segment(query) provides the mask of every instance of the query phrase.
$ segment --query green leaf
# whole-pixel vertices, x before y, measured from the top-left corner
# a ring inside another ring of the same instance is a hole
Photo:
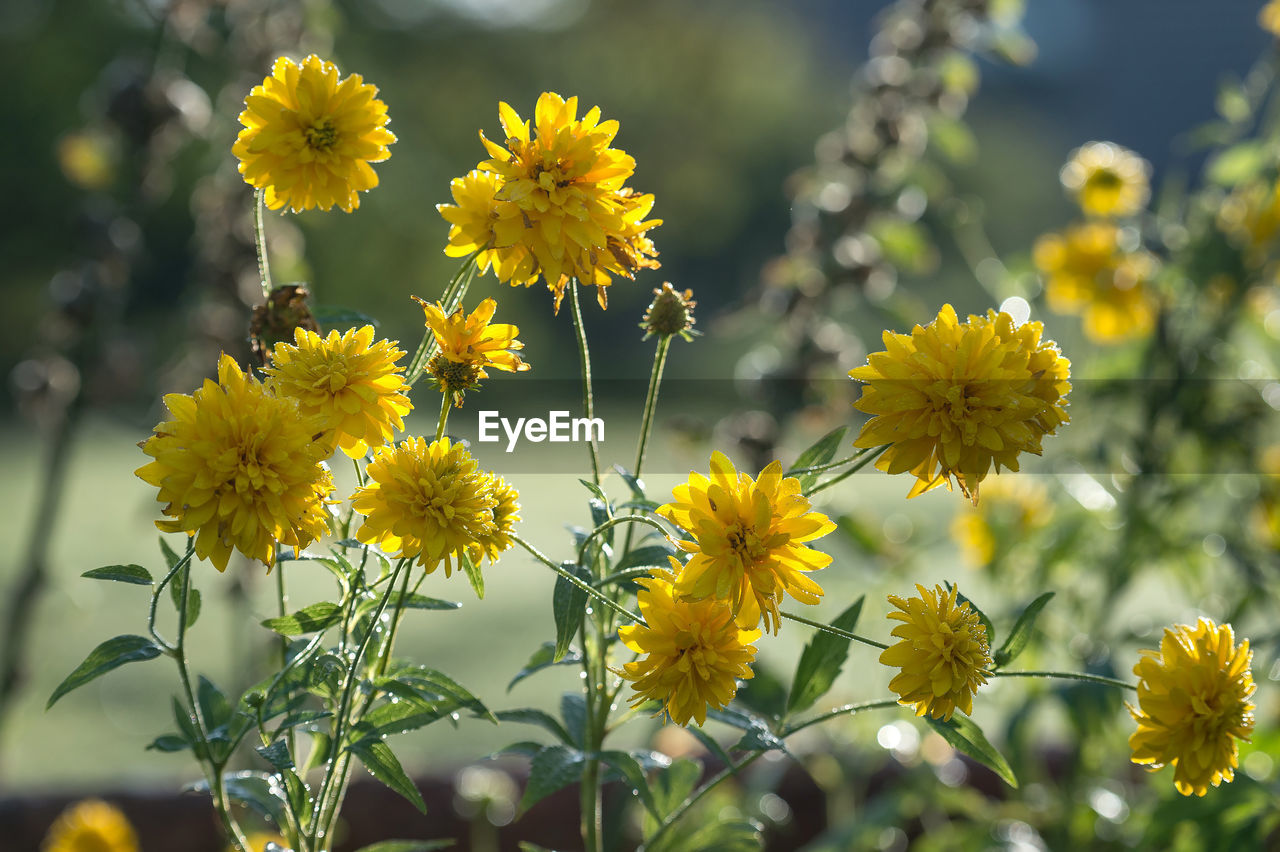
[[[652,835],[657,829],[659,822],[673,812],[693,793],[702,774],[702,766],[697,762],[687,759],[680,759],[675,761],[667,768],[657,773],[650,784],[651,793],[659,816],[656,820],[646,814],[644,820],[644,833],[646,837]],[[690,728],[691,732],[698,729]]]
[[[149,571],[141,566],[133,564],[113,565],[93,569],[85,572],[80,576],[87,578],[141,585],[151,585],[154,581]]]
[[[1210,180],[1220,185],[1231,187],[1248,181],[1258,176],[1273,160],[1274,155],[1270,146],[1260,142],[1246,142],[1227,148],[1214,157],[1207,169],[1207,175]]]
[[[581,662],[581,655],[569,649],[564,656],[557,660],[555,656],[557,648],[555,642],[544,642],[515,677],[510,682],[507,688],[508,692],[519,682],[537,672],[553,666],[575,664]]]
[[[565,726],[572,739],[572,744],[582,748],[586,739],[587,715],[587,709],[584,695],[580,692],[562,694],[560,707]]]
[[[400,592],[397,590],[391,594],[387,605],[389,610],[394,610],[398,603],[402,608],[407,609],[450,611],[461,608],[462,604],[457,602],[433,598],[410,592],[406,592],[403,596],[403,604]],[[357,617],[362,617],[375,610],[380,602],[380,598],[370,598],[365,600],[357,606],[356,611]]]
[[[1248,94],[1240,83],[1235,80],[1221,82],[1215,102],[1215,106],[1219,114],[1225,119],[1233,124],[1238,124],[1247,120],[1253,111]]]
[[[628,470],[620,464],[614,464],[613,469],[627,484],[631,491],[634,498],[638,500],[644,500],[645,494],[643,482],[636,477]]]
[[[831,688],[847,657],[850,639],[833,634],[820,631],[814,633],[799,660],[787,703],[788,713],[806,710]],[[853,633],[859,619],[865,596],[860,596],[855,602],[831,622],[832,627]]]
[[[614,567],[615,573],[638,567],[654,567],[666,569],[670,569],[669,557],[675,555],[675,551],[669,547],[658,545],[650,545],[632,550],[625,554]]]
[[[612,518],[607,501],[600,499],[592,499],[588,503],[592,517],[593,526],[597,529]],[[606,547],[613,547],[615,527],[608,527],[596,541],[602,541]]]
[[[437,839],[435,840],[391,840],[378,842],[360,848],[357,852],[431,852],[435,850],[446,849],[455,846],[457,841],[452,839]]]
[[[292,614],[263,620],[262,625],[282,635],[290,636],[310,633],[326,629],[342,620],[342,608],[336,603],[324,601],[310,605]]]
[[[519,813],[523,814],[537,802],[560,789],[578,781],[586,758],[581,751],[563,746],[548,746],[539,751],[532,759],[529,779],[519,806]]]
[[[662,505],[658,502],[646,499],[635,499],[617,505],[614,510],[633,509],[637,509],[648,512],[653,513]]]
[[[719,852],[758,852],[762,847],[762,837],[763,825],[756,821],[742,818],[732,818],[726,820],[713,822],[700,828],[679,848],[683,850],[706,850],[713,849]]]
[[[1031,638],[1037,618],[1044,607],[1055,594],[1052,590],[1041,595],[1031,602],[1021,613],[1003,644],[993,657],[994,668],[1004,667],[1022,653]]]
[[[451,710],[462,706],[471,711],[476,717],[485,719],[496,724],[498,720],[484,703],[467,689],[444,673],[425,666],[409,665],[395,668],[389,677],[378,680],[375,684],[376,688],[385,689],[394,681],[410,688],[419,699],[429,702],[447,698],[452,704]]]
[[[774,734],[765,720],[746,712],[731,707],[721,710],[710,710],[707,715],[711,718],[744,731],[743,737],[735,744],[734,748],[748,751],[786,750],[784,742]]]
[[[978,617],[984,628],[989,646],[994,644],[995,631],[992,622],[988,617],[973,601],[957,591],[956,596],[957,604],[967,604],[970,608]],[[954,584],[946,582],[946,587],[948,591],[954,588]]]
[[[211,729],[226,725],[231,721],[232,709],[228,700],[215,684],[204,676],[198,678],[197,699],[205,724]]]
[[[172,569],[177,565],[181,558],[162,535],[159,539],[159,546],[168,569]]]
[[[146,750],[154,750],[167,753],[178,752],[192,748],[193,743],[181,735],[175,734],[166,734],[158,737],[146,746]]]
[[[958,750],[991,769],[1012,787],[1017,788],[1017,780],[1011,768],[1001,753],[991,745],[979,727],[969,718],[956,714],[945,722],[928,717],[924,718],[945,740]]]
[[[928,123],[930,145],[952,163],[964,165],[973,162],[978,148],[976,137],[966,123],[961,120],[947,116],[940,111],[933,111],[930,116]]]
[[[567,653],[570,644],[582,623],[587,599],[587,592],[558,573],[553,590],[553,612],[556,629],[555,651],[553,661],[559,661]],[[570,562],[564,562],[560,566],[584,583],[589,583],[591,578],[590,572],[584,567]]]
[[[283,739],[279,739],[266,746],[259,746],[254,750],[279,772],[283,773],[294,768],[294,760],[290,754],[287,742]]]
[[[554,717],[544,711],[532,708],[519,708],[517,709],[498,711],[495,716],[502,721],[508,721],[534,725],[541,727],[552,734],[565,744],[572,744],[573,740],[562,724]]]
[[[62,681],[47,701],[46,710],[52,707],[61,697],[108,672],[127,663],[152,659],[162,654],[161,649],[148,638],[136,635],[121,635],[108,640],[97,646],[75,670]]]
[[[840,446],[848,427],[840,426],[825,435],[799,455],[794,463],[783,476],[796,478],[800,481],[802,490],[806,490],[816,482],[819,476],[819,472],[803,472],[803,469],[825,465],[832,460]]]
[[[224,790],[228,797],[253,809],[278,825],[283,824],[286,804],[281,795],[283,791],[272,776],[261,772],[245,771],[224,775]],[[208,790],[207,783],[201,782],[194,787],[201,790]]]
[[[348,750],[359,758],[371,774],[380,781],[412,803],[421,813],[426,813],[426,806],[419,791],[404,771],[401,765],[387,744],[379,740],[363,740],[348,746]]]
[[[466,575],[478,599],[483,599],[485,590],[484,579],[479,564],[473,562],[465,548],[458,552],[459,561],[462,569]]]
[[[657,818],[661,818],[647,780],[644,770],[636,759],[626,752],[609,750],[600,752],[599,757],[601,761],[617,771],[639,796],[646,809]]]
[[[435,703],[418,700],[398,700],[380,706],[369,712],[353,731],[352,739],[356,741],[380,740],[393,735],[421,728],[449,715],[459,706],[457,702],[447,701]]]
[[[188,580],[188,593],[186,619],[186,627],[190,628],[195,624],[200,614],[202,606],[202,595]],[[180,572],[169,585],[170,596],[176,612],[180,609],[183,590]],[[189,570],[189,565],[183,570]]]
[[[603,504],[608,505],[608,498],[599,486],[585,479],[579,478],[579,482],[590,491],[593,496]]]

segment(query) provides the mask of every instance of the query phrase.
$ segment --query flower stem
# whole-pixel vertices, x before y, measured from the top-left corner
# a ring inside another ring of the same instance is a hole
[[[513,533],[511,537],[513,542],[523,547],[537,559],[556,573],[567,580],[589,596],[635,623],[641,622],[641,618],[626,609],[557,564],[531,544]]]
[[[582,564],[588,546],[594,538],[612,528],[621,524],[640,524],[652,527],[660,532],[666,540],[674,545],[676,543],[661,524],[647,517],[631,515],[611,518],[603,522],[589,533],[583,540],[578,550],[578,563]]]
[[[652,426],[660,386],[672,338],[672,335],[662,335],[659,339],[650,376],[640,434],[637,446],[636,459],[632,473],[637,479],[640,477],[646,449]]]
[[[254,219],[255,241],[260,278],[264,296],[269,298],[273,288],[266,243],[265,224],[265,189],[260,188],[255,191],[255,210]]]
[[[579,350],[583,385],[585,417],[589,420],[594,418],[594,404],[590,358],[578,291],[578,283],[576,279],[571,279],[569,285],[571,306]],[[599,467],[598,448],[593,434],[589,430],[588,441],[594,484],[599,487],[601,481]]]
[[[442,393],[442,404],[437,427],[436,432],[435,440],[439,441],[444,435],[447,421],[450,411],[450,395],[447,391]]]
[[[783,737],[789,736],[799,731],[814,725],[820,724],[831,719],[846,715],[852,715],[867,710],[889,708],[899,706],[898,699],[883,699],[876,701],[845,705],[813,718],[788,727],[784,732]]]
[[[809,497],[836,484],[861,470],[876,459],[888,449],[890,445],[886,445],[878,448],[865,450],[854,457],[860,459],[855,463],[849,469],[822,482],[815,484],[804,492]]]
[[[1070,672],[1030,671],[991,671],[984,674],[995,677],[1034,677],[1073,680],[1111,686],[1137,692],[1137,685],[1118,679],[1084,673]]]
[[[661,824],[651,837],[639,848],[643,850],[650,848],[677,822],[715,787],[729,777],[736,774],[751,764],[766,752],[757,750],[737,764],[728,765],[702,787],[683,802],[663,820]]]
[[[825,624],[786,612],[780,612],[780,617],[809,626],[815,629],[835,635],[883,650],[887,649],[889,646],[875,640]]]

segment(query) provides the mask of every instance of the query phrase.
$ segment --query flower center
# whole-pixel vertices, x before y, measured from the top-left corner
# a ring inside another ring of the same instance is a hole
[[[333,148],[337,141],[338,134],[331,118],[325,117],[305,129],[304,133],[308,146],[314,150],[326,152]]]
[[[427,370],[437,381],[442,391],[455,393],[474,388],[478,382],[480,369],[475,363],[453,361],[443,355],[438,354],[429,362]]]
[[[1114,190],[1118,189],[1123,185],[1123,181],[1119,174],[1109,169],[1104,168],[1096,171],[1088,178],[1088,182],[1091,187],[1097,189]]]
[[[735,524],[726,530],[725,537],[731,551],[745,564],[752,564],[763,558],[768,553],[754,530],[744,528],[741,524]]]

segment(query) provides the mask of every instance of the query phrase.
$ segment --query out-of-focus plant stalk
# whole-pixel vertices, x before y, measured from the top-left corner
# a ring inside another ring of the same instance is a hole
[[[273,289],[273,284],[270,270],[265,231],[265,189],[260,188],[255,191],[254,220],[255,242],[260,277],[264,296],[269,299]]]
[[[578,291],[578,282],[572,278],[568,285],[575,329],[579,349],[583,390],[584,416],[589,420],[594,418],[594,403],[590,357]],[[588,429],[588,445],[592,468],[594,485],[599,486],[601,481],[599,470],[598,448],[592,431]]]

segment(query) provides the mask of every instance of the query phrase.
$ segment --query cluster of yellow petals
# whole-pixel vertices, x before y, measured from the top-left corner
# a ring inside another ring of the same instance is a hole
[[[479,380],[488,377],[487,368],[511,372],[527,371],[530,367],[516,353],[525,346],[517,337],[519,330],[514,324],[491,324],[497,305],[495,299],[487,298],[469,315],[459,306],[452,314],[446,314],[443,306],[415,298],[424,309],[426,326],[432,331],[438,350],[427,368],[443,393],[453,393],[455,405],[461,407],[464,392],[475,387]]]
[[[882,664],[901,669],[888,688],[899,695],[899,704],[914,707],[916,715],[949,720],[957,708],[970,715],[976,690],[986,682],[986,674],[992,663],[987,635],[979,617],[967,602],[958,603],[955,586],[948,591],[940,585],[931,590],[917,584],[918,597],[906,598],[892,595],[887,599],[900,611],[890,612],[887,618],[903,622],[890,633],[900,640],[881,653],[879,660]]]
[[[482,470],[463,444],[444,438],[430,442],[421,437],[409,437],[396,445],[379,448],[367,468],[368,484],[358,488],[352,498],[353,510],[366,518],[356,533],[357,539],[400,557],[414,559],[431,574],[443,561],[446,577],[451,576],[455,564],[473,544],[485,542],[496,536],[494,510],[497,503],[490,475]]]
[[[1130,217],[1142,210],[1150,197],[1150,165],[1142,158],[1130,150],[1110,142],[1091,142],[1075,150],[1060,172],[1061,183],[1069,190],[1086,216],[1108,219]]]
[[[1175,766],[1174,783],[1180,794],[1204,796],[1209,786],[1232,781],[1238,758],[1237,740],[1249,740],[1254,724],[1254,706],[1249,700],[1256,689],[1250,669],[1252,656],[1247,639],[1236,645],[1232,628],[1201,617],[1196,626],[1180,625],[1165,629],[1159,651],[1144,650],[1133,671],[1138,678],[1138,708],[1129,708],[1138,728],[1129,738],[1133,762],[1157,769],[1165,765]]]
[[[356,74],[340,79],[337,67],[311,54],[300,65],[283,56],[275,61],[271,75],[251,91],[239,119],[243,127],[232,149],[245,181],[256,188],[265,189],[265,203],[271,210],[288,207],[295,212],[315,208],[327,210],[335,205],[349,213],[359,206],[359,192],[378,186],[378,178],[370,164],[389,158],[388,146],[397,140],[388,128],[387,106],[375,97],[378,90]]]
[[[301,549],[328,531],[324,502],[335,486],[324,462],[332,447],[318,438],[326,427],[321,416],[303,417],[295,399],[276,395],[255,378],[242,372],[233,359],[224,354],[218,363],[218,382],[208,380],[191,395],[169,394],[164,397],[172,418],[155,426],[154,435],[140,446],[154,461],[138,469],[135,474],[160,490],[157,498],[169,520],[156,521],[161,531],[193,534],[197,557],[211,560],[220,571],[225,570],[233,548],[271,567],[277,543]]]
[[[96,799],[87,799],[76,803],[63,812],[50,827],[41,846],[41,852],[138,852],[140,847],[135,831],[123,812],[104,801]]]
[[[1059,313],[1082,315],[1084,331],[1091,340],[1105,345],[1148,336],[1153,329],[1158,306],[1151,284],[1159,267],[1156,259],[1146,251],[1128,245],[1127,232],[1112,223],[1090,222],[1069,226],[1062,234],[1053,233],[1041,237],[1034,246],[1033,260],[1045,279],[1046,297],[1050,308]]]
[[[491,564],[499,558],[500,554],[510,549],[513,545],[512,535],[515,523],[521,520],[520,515],[519,495],[517,489],[500,476],[493,473],[487,473],[487,487],[494,500],[492,528],[480,533],[469,547],[468,551],[473,563],[479,565],[481,558],[487,558]]]
[[[833,558],[805,545],[834,531],[836,525],[820,512],[814,512],[797,479],[783,476],[781,464],[775,460],[755,478],[737,471],[729,459],[717,451],[711,456],[709,477],[692,471],[687,482],[673,488],[673,500],[657,509],[657,513],[687,532],[694,540],[680,542],[680,547],[692,555],[683,567],[672,561],[679,573],[674,592],[683,600],[714,598],[727,602],[740,627],[753,630],[763,620],[764,628],[776,634],[780,626],[779,605],[786,594],[805,604],[817,604],[824,592],[808,573],[828,566]]]
[[[991,477],[983,487],[981,504],[956,512],[950,527],[951,537],[959,546],[965,562],[974,567],[986,567],[995,561],[1001,546],[1026,540],[1034,531],[1047,525],[1053,515],[1053,506],[1044,487],[1029,475]]]
[[[634,705],[656,699],[675,724],[686,725],[692,720],[704,725],[708,708],[724,708],[736,694],[738,679],[750,679],[753,675],[750,667],[757,649],[752,645],[762,634],[758,629],[742,629],[725,600],[713,597],[697,601],[686,600],[678,593],[676,576],[664,570],[639,581],[638,604],[645,623],[619,627],[621,642],[641,657],[625,665],[619,674],[632,683],[635,693],[630,702]]]
[[[602,121],[598,106],[578,118],[578,100],[545,91],[537,100],[532,125],[505,102],[499,104],[499,118],[506,138],[501,145],[479,134],[491,158],[480,163],[475,171],[452,182],[451,189],[455,204],[438,206],[442,215],[451,225],[446,255],[462,257],[478,252],[477,262],[482,270],[492,267],[500,280],[527,287],[541,278],[554,294],[557,310],[570,279],[596,286],[599,304],[607,307],[607,289],[614,276],[632,277],[638,268],[657,268],[656,249],[646,234],[662,220],[647,219],[654,202],[653,195],[636,193],[625,185],[635,168],[634,158],[610,146],[618,130],[617,120]]]
[[[370,449],[390,443],[396,431],[404,430],[403,419],[413,408],[408,398],[403,365],[396,364],[405,354],[393,341],[379,340],[375,343],[373,326],[367,326],[342,333],[332,329],[325,337],[301,328],[295,329],[295,344],[277,343],[274,348],[270,366],[265,369],[267,384],[276,394],[296,399],[303,417],[318,417],[323,420],[326,439],[352,458],[363,458]]]
[[[1019,453],[1042,454],[1042,438],[1070,419],[1065,411],[1070,365],[1053,343],[1041,340],[1043,328],[1039,321],[1016,325],[1008,313],[989,311],[986,317],[972,315],[962,324],[949,303],[928,326],[916,326],[910,335],[884,331],[885,351],[871,354],[866,365],[850,371],[849,376],[865,384],[855,408],[872,415],[853,444],[861,449],[889,445],[875,466],[891,474],[910,472],[918,479],[908,494],[911,498],[954,479],[964,493],[977,502],[979,485],[992,469],[1019,470]]]

